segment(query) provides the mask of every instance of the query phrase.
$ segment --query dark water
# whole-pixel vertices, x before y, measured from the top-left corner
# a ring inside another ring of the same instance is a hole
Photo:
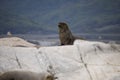
[[[30,42],[43,46],[55,46],[60,45],[59,37],[58,34],[46,35],[42,35],[38,34],[40,35],[36,34],[14,34],[16,35],[12,35],[15,36],[20,37]],[[74,35],[80,37],[78,36],[83,37],[87,40],[94,41],[100,41],[108,43],[108,42],[113,43],[120,43],[120,35],[118,34],[76,34]],[[4,37],[2,36],[4,35],[0,36],[0,37]]]
[[[16,34],[18,35],[14,35],[22,38],[23,38],[28,41],[42,46],[55,46],[60,45],[60,43],[58,35],[44,35],[30,34],[23,34],[25,35],[21,34]]]
[[[75,34],[79,36],[83,36],[88,40],[97,41],[110,42],[120,43],[120,34]]]

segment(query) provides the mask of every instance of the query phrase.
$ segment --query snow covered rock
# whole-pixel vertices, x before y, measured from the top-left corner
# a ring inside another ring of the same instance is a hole
[[[101,42],[96,42],[88,41],[78,40],[76,41],[75,41],[74,45],[62,46],[44,47],[37,48],[33,47],[14,47],[4,46],[0,46],[0,72],[4,72],[14,70],[28,70],[36,72],[44,72],[48,70],[49,66],[52,66],[53,68],[53,72],[55,73],[59,80],[101,80],[120,80],[120,45],[116,44],[109,44]]]
[[[5,38],[0,38],[0,46],[10,46],[19,47],[17,46],[26,47],[32,47],[36,46],[36,45],[28,42],[21,38],[15,37],[7,37]]]
[[[120,45],[116,44],[112,44],[100,42],[84,41],[80,40],[76,40],[74,44],[75,45],[76,45],[78,49],[81,56],[81,58],[87,69],[90,75],[92,80],[120,80]]]

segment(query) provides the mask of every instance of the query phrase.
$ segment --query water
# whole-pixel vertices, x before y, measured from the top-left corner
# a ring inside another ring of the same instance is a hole
[[[60,45],[60,41],[59,40],[58,35],[43,35],[29,34],[23,34],[25,35],[21,34],[16,34],[18,35],[14,35],[20,37],[28,41],[29,42],[42,46],[56,46]]]
[[[38,34],[40,35],[36,34],[15,34],[14,36],[20,37],[32,43],[42,46],[56,46],[60,45],[59,37],[58,34],[46,35],[42,35]],[[108,42],[111,43],[120,43],[120,35],[119,34],[115,35],[117,34],[74,34],[77,36],[81,36],[85,38],[86,40],[95,41],[100,41],[108,43]]]

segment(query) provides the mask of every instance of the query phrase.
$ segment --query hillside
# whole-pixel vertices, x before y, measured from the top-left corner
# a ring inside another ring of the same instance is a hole
[[[120,34],[120,10],[120,0],[74,0],[76,1],[70,0],[58,0],[60,1],[52,0],[46,0],[48,1],[40,0],[18,0],[20,1],[12,0],[13,1],[5,0],[1,0],[0,3],[0,33],[6,33],[7,31],[11,31],[14,33],[42,33],[44,34],[45,32],[52,33],[57,33],[57,26],[58,22],[67,22],[74,33],[101,33]]]
[[[1,11],[0,14],[0,24],[1,28],[0,29],[0,33],[4,33],[10,31],[14,33],[26,33],[32,30],[35,31],[39,31],[39,29],[42,31],[46,31],[40,27],[39,28],[40,25],[32,20],[28,18],[27,18],[24,16],[12,13],[2,10],[0,10]]]

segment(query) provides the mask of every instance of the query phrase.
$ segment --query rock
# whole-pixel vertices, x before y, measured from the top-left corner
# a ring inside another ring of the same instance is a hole
[[[79,80],[120,80],[120,45],[118,44],[112,44],[100,42],[91,41],[77,40],[74,43],[74,45],[64,46],[45,47],[41,47],[37,49],[38,48],[32,47],[14,47],[0,46],[0,72],[3,72],[13,70],[18,70],[18,69],[22,70],[26,70],[38,72],[44,72],[48,70],[49,66],[51,66],[54,68],[52,69],[53,73],[55,73],[59,80],[74,80],[72,79]]]
[[[24,39],[17,37],[7,37],[5,38],[0,38],[0,46],[5,46],[18,47],[32,47],[36,46],[36,45],[26,41]]]
[[[92,42],[88,41],[77,40],[74,42],[74,46],[75,44],[78,48],[79,52],[82,57],[80,58],[84,61],[82,62],[87,66],[85,67],[89,69],[88,70],[92,78],[92,80],[119,80],[120,78],[120,45],[114,44],[105,43],[101,42],[94,42],[96,41]]]
[[[7,36],[12,36],[12,33],[11,32],[7,32]]]

